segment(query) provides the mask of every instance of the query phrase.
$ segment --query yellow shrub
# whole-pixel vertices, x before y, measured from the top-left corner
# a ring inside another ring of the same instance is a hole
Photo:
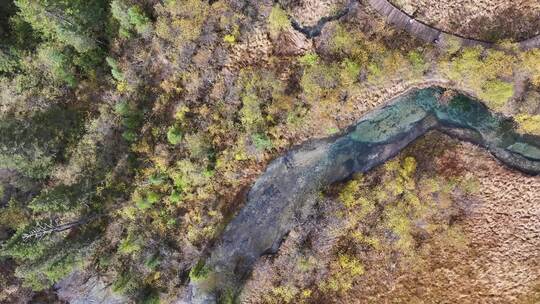
[[[268,21],[268,25],[271,35],[276,36],[284,30],[290,27],[290,21],[288,17],[286,12],[277,5],[274,5],[270,13]]]
[[[502,108],[506,103],[514,94],[514,85],[500,80],[490,80],[485,83],[481,89],[478,95],[490,108],[497,110]]]
[[[364,274],[365,270],[363,264],[357,259],[349,255],[339,254],[337,261],[334,261],[331,266],[332,272],[331,276],[326,280],[319,283],[319,288],[323,291],[328,291],[342,293],[347,291],[351,289],[353,284],[356,279]]]
[[[292,302],[298,293],[299,292],[297,288],[293,286],[285,285],[281,286],[275,287],[270,290],[269,294],[265,295],[264,298],[266,303],[292,303]]]
[[[492,50],[484,51],[483,47],[477,46],[463,49],[459,55],[450,61],[444,61],[440,63],[441,72],[447,77],[459,84],[471,89],[493,109],[500,109],[513,96],[514,92],[513,84],[500,79],[512,76],[516,58],[502,51]]]
[[[533,134],[540,135],[540,115],[535,115],[521,114],[517,116],[516,115],[516,120],[518,123],[520,132]]]
[[[521,62],[520,66],[528,73],[532,83],[537,87],[540,87],[540,50],[536,49],[523,53],[521,57]]]

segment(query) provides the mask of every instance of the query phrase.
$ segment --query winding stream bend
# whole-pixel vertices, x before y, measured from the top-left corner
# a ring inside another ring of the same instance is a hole
[[[292,16],[288,15],[291,22],[292,27],[297,31],[303,34],[306,38],[310,39],[316,37],[320,35],[326,23],[337,20],[343,17],[348,14],[356,3],[355,1],[351,0],[345,7],[334,14],[329,16],[325,16],[320,18],[315,25],[309,26],[303,25],[296,20]]]
[[[506,165],[529,174],[540,174],[540,137],[518,134],[512,121],[492,113],[480,102],[464,95],[456,95],[445,102],[443,97],[444,89],[437,87],[424,89],[418,89],[396,98],[390,104],[367,115],[342,135],[327,139],[308,143],[273,161],[255,183],[248,194],[246,205],[228,225],[205,263],[211,273],[203,279],[191,282],[188,303],[217,303],[219,296],[225,292],[238,293],[257,259],[263,255],[276,252],[287,233],[295,226],[301,223],[313,203],[315,194],[322,187],[343,180],[358,172],[365,172],[395,156],[410,143],[430,130],[439,130],[451,136],[477,144],[487,149],[498,159]]]

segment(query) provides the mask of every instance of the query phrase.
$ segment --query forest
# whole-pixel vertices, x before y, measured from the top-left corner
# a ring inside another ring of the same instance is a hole
[[[451,40],[443,47],[428,44],[388,25],[362,1],[344,17],[326,24],[319,37],[309,38],[292,28],[291,1],[271,2],[226,0],[16,0],[0,2],[0,274],[0,303],[27,303],[33,299],[51,297],[54,285],[76,271],[100,275],[116,294],[138,303],[171,303],[203,270],[200,262],[233,216],[241,209],[246,191],[272,159],[305,140],[331,136],[345,130],[363,115],[406,88],[434,83],[461,90],[484,101],[490,109],[512,118],[517,128],[524,133],[540,135],[540,49],[520,50],[512,40],[497,41],[497,47],[465,46]],[[321,294],[343,289],[344,281],[363,273],[362,267],[352,257],[341,254],[337,263],[347,271],[317,290]],[[387,164],[384,176],[405,176],[401,183],[409,182],[417,164],[412,157]],[[343,185],[338,195],[348,209],[359,208],[354,199],[363,180],[359,177]],[[389,208],[393,229],[399,229],[401,213]],[[401,250],[409,250],[411,239],[402,239],[397,246]],[[301,303],[297,298],[284,299],[284,303]]]

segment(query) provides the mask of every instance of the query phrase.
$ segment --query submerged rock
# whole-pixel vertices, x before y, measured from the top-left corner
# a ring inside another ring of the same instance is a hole
[[[522,142],[516,142],[508,147],[508,150],[522,155],[525,157],[535,160],[540,160],[540,147],[538,146],[534,146],[534,145]]]

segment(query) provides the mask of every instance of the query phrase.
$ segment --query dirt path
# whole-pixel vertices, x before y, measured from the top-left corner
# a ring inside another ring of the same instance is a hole
[[[425,41],[444,45],[444,42],[451,39],[460,41],[462,45],[471,46],[480,45],[486,47],[491,47],[495,45],[493,42],[470,39],[455,33],[451,33],[424,23],[415,19],[399,8],[395,6],[387,0],[368,0],[368,2],[376,11],[387,19],[387,22]],[[519,42],[517,42],[522,50],[526,50],[540,47],[540,35]]]

